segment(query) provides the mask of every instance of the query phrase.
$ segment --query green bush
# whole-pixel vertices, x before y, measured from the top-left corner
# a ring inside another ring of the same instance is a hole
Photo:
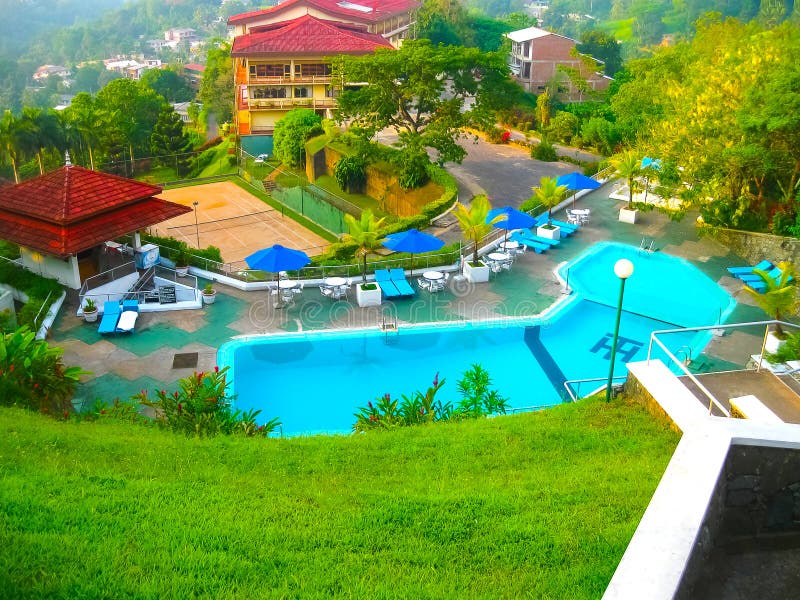
[[[362,157],[355,155],[344,156],[337,161],[334,170],[334,176],[340,188],[350,193],[358,193],[362,192],[366,183],[366,173],[367,163]]]
[[[26,294],[29,300],[17,314],[17,321],[19,326],[28,326],[34,329],[38,324],[34,324],[34,318],[39,314],[44,315],[55,300],[61,295],[63,288],[56,280],[43,277],[19,266],[0,260],[0,281]],[[47,298],[47,306],[44,305]]]
[[[25,326],[0,336],[0,402],[4,406],[17,406],[58,416],[68,417],[72,410],[71,399],[80,377],[84,372],[80,367],[65,367],[62,362],[63,349],[49,346],[46,341],[35,339],[35,333]]]
[[[544,137],[541,142],[531,148],[531,157],[540,161],[551,162],[558,160],[558,156],[555,147]]]
[[[227,367],[221,370],[215,367],[213,371],[197,373],[179,380],[178,385],[179,389],[171,393],[163,389],[156,392],[154,401],[150,399],[146,389],[130,399],[154,410],[156,424],[165,428],[191,436],[203,437],[219,434],[267,435],[281,425],[277,418],[261,426],[257,426],[255,419],[261,411],[257,410],[243,412],[231,408],[231,398],[228,394],[226,377]]]
[[[224,262],[219,248],[212,246],[200,249],[190,249],[187,244],[172,237],[165,237],[148,234],[142,234],[142,239],[150,243],[156,244],[168,250],[164,256],[174,262],[180,252],[187,252],[190,258],[189,264],[193,266],[204,268],[203,258],[220,263]]]

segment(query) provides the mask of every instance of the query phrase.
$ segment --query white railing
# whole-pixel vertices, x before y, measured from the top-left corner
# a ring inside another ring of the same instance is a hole
[[[730,417],[730,413],[687,367],[687,365],[668,349],[658,336],[673,333],[684,333],[690,331],[711,331],[749,327],[764,326],[765,331],[760,354],[763,360],[768,333],[771,324],[796,328],[800,328],[800,325],[776,320],[763,321],[705,326],[681,328],[653,331],[650,337],[647,358],[648,364],[651,359],[654,344],[658,346],[666,355],[680,370],[684,375],[688,377],[709,400],[708,410],[710,415],[715,405],[726,417]],[[756,370],[761,370],[759,364]]]

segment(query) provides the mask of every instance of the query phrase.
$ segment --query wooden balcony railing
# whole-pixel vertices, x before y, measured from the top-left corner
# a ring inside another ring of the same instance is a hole
[[[250,111],[265,110],[284,109],[288,110],[300,107],[304,107],[316,109],[329,108],[334,108],[336,104],[335,98],[326,98],[303,98],[269,99],[250,99],[248,103],[241,108],[252,110]]]
[[[288,76],[270,76],[260,77],[249,75],[247,82],[250,85],[287,85],[310,84],[315,84],[326,85],[331,83],[331,76],[311,76],[295,75],[294,77]]]

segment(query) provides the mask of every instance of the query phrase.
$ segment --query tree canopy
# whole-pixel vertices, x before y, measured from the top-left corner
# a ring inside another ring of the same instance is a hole
[[[466,151],[455,142],[464,126],[493,123],[495,109],[505,106],[512,101],[518,88],[509,81],[505,57],[497,53],[482,53],[478,49],[457,47],[435,47],[427,40],[406,41],[399,50],[380,49],[371,55],[338,57],[334,62],[334,79],[346,82],[366,82],[366,85],[346,87],[339,99],[337,120],[351,122],[369,137],[388,126],[397,132],[406,160],[422,155],[428,147],[435,151],[439,161],[462,161]]]

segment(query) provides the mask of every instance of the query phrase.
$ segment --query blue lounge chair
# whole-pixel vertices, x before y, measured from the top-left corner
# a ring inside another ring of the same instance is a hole
[[[414,296],[415,291],[406,279],[403,269],[397,268],[390,270],[390,278],[396,287],[401,296]]]
[[[375,271],[375,280],[381,289],[383,294],[388,298],[392,298],[401,296],[401,294],[391,279],[389,271],[385,269]]]
[[[568,236],[574,233],[580,229],[581,226],[562,221],[553,219],[552,224],[560,227],[562,233]]]
[[[735,277],[738,277],[742,275],[751,275],[755,269],[766,271],[768,271],[775,266],[769,260],[763,260],[754,266],[730,267],[727,268],[728,272]]]
[[[523,230],[522,235],[528,239],[544,244],[548,246],[556,246],[560,244],[561,241],[539,236],[528,230]]]
[[[744,274],[735,276],[745,282],[752,281],[763,281],[762,277],[754,272],[748,274]],[[777,281],[780,279],[782,272],[778,267],[774,267],[770,269],[763,270],[767,276]]]
[[[103,307],[103,315],[97,331],[101,334],[115,333],[121,312],[121,308],[118,301],[105,301]]]
[[[511,240],[519,243],[533,250],[539,255],[549,249],[551,246],[534,240],[526,236],[521,232],[515,232],[510,237]]]

